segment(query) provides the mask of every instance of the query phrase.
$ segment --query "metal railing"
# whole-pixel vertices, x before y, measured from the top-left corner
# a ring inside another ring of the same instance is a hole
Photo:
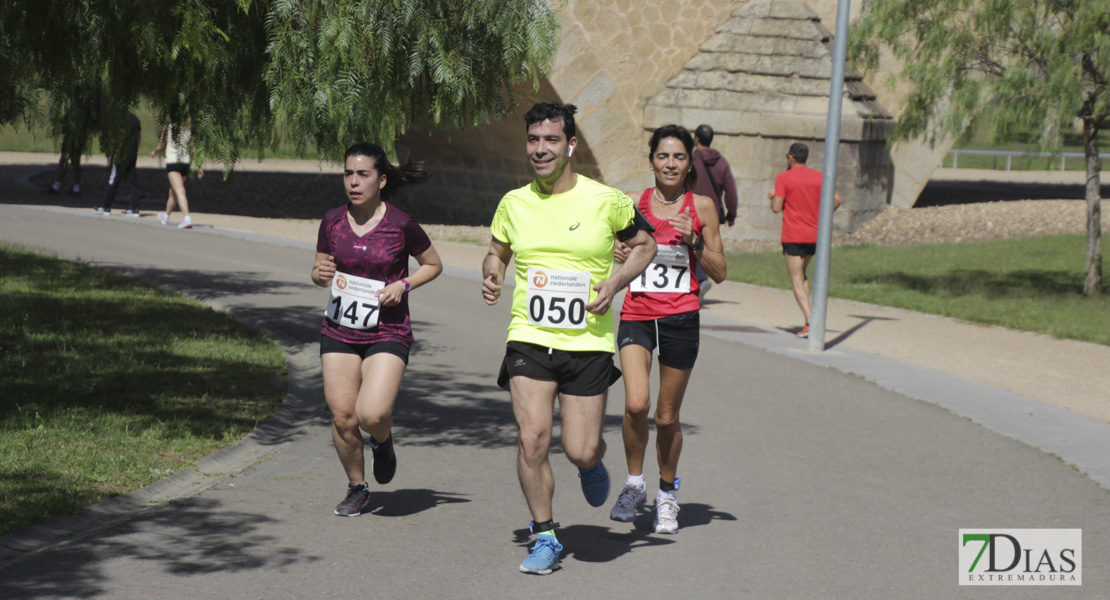
[[[1085,154],[1081,152],[1066,152],[1058,153],[988,150],[952,149],[948,152],[952,159],[951,168],[958,168],[958,159],[960,155],[975,156],[1004,156],[1006,160],[1006,171],[1011,170],[1012,157],[1049,158],[1059,158],[1061,171],[1065,171],[1066,159],[1071,158],[1085,158]],[[1100,153],[1102,159],[1110,159],[1110,154]]]

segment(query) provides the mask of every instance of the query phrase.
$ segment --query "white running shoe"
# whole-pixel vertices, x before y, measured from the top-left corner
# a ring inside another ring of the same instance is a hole
[[[191,216],[185,216],[182,221],[178,226],[178,228],[185,229],[192,229],[192,223]]]
[[[610,516],[611,520],[623,522],[629,522],[633,521],[636,515],[637,511],[645,505],[647,493],[645,488],[640,487],[626,483],[617,499],[615,506],[612,508]]]
[[[169,215],[165,212],[163,211],[159,213],[159,219],[162,225],[164,225],[164,226],[169,224]]]
[[[699,302],[704,302],[706,296],[708,292],[714,285],[712,279],[706,278],[705,280],[699,282],[700,286],[699,293]]]
[[[657,497],[656,502],[656,515],[654,531],[658,534],[675,534],[679,528],[677,520],[677,516],[680,509],[676,500]]]

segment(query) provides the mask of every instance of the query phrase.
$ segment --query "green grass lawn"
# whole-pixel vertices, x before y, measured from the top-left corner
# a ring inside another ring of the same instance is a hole
[[[218,449],[234,443],[278,410],[285,393],[285,358],[275,341],[191,300],[85,264],[73,263],[0,244],[0,535],[16,531],[149,484],[182,469]]]
[[[1091,301],[1081,297],[1085,275],[1086,237],[1070,235],[946,245],[926,245],[897,247],[863,246],[834,248],[831,257],[829,296],[907,309],[981,323],[1043,333],[1058,337],[1110,345],[1110,284],[1104,276],[1101,300]],[[782,253],[768,253],[727,255],[729,279],[764,286],[790,289]]]

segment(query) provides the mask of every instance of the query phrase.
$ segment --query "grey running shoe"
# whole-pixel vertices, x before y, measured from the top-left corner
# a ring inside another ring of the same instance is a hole
[[[680,509],[676,501],[674,500],[656,497],[656,516],[654,529],[657,534],[675,534],[679,528],[677,520],[677,516]]]
[[[122,214],[125,216],[136,217],[140,217],[140,212],[141,211],[129,209],[124,210]]]
[[[98,206],[93,209],[95,213],[102,215],[107,215],[111,213],[111,209],[107,209]]]
[[[369,506],[370,494],[366,484],[349,484],[347,495],[344,501],[337,505],[335,512],[336,515],[349,517],[356,517],[362,514]]]
[[[610,518],[615,521],[628,522],[633,521],[638,510],[644,506],[646,501],[646,489],[630,484],[625,484],[618,498],[614,507],[612,508]]]

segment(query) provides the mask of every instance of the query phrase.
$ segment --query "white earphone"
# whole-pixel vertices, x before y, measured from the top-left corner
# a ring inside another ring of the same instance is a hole
[[[574,149],[573,145],[568,148],[568,152],[567,154],[568,158],[572,156]]]

